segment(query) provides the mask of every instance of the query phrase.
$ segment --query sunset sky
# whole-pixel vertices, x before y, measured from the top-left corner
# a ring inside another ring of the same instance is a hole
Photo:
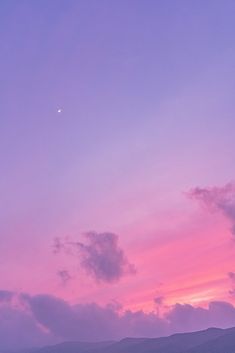
[[[116,339],[127,335],[153,337],[174,332],[205,328],[210,326],[235,327],[235,219],[235,2],[230,0],[4,0],[0,2],[0,58],[1,68],[0,91],[0,238],[0,348],[25,347],[73,339],[87,340]],[[90,337],[83,321],[92,326]],[[66,325],[56,325],[61,319]]]

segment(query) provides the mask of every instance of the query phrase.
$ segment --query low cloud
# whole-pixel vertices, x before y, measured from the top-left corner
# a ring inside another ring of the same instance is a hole
[[[203,188],[197,187],[191,190],[188,194],[190,197],[199,201],[211,211],[218,211],[222,213],[231,223],[231,231],[234,236],[235,234],[235,182],[229,183],[222,187],[215,187]]]
[[[39,326],[37,319],[25,310],[13,306],[9,301],[7,305],[0,305],[0,350],[5,351],[16,350],[49,344],[57,342],[57,339],[51,333],[49,334]]]
[[[8,302],[0,306],[0,349],[13,349],[60,342],[68,340],[96,341],[105,340],[116,340],[127,336],[136,337],[158,337],[164,335],[168,335],[177,332],[186,332],[204,329],[213,326],[225,328],[235,326],[235,308],[230,303],[215,301],[210,303],[207,308],[194,307],[188,304],[177,304],[171,307],[165,315],[160,317],[157,312],[147,313],[140,311],[122,311],[120,306],[114,305],[109,305],[102,307],[95,303],[73,305],[59,298],[49,295],[39,295],[31,296],[27,294],[20,294],[18,299],[25,304],[20,307],[15,307],[12,303]],[[16,298],[17,294],[12,293]]]
[[[3,302],[9,302],[13,299],[14,295],[11,291],[4,290],[0,290],[0,303]]]
[[[169,323],[170,327],[170,331],[175,331],[182,332],[200,330],[204,328],[213,327],[220,327],[225,328],[234,326],[235,322],[235,308],[230,303],[226,302],[215,301],[208,304],[208,308],[193,307],[192,305],[186,304],[177,304],[167,313],[166,317]]]
[[[115,234],[106,232],[106,233],[89,232],[83,235],[84,240],[83,242],[79,241],[72,241],[68,239],[62,240],[64,239],[55,238],[54,248],[54,252],[58,253],[62,251],[76,256],[79,262],[80,266],[84,269],[86,273],[98,282],[114,283],[119,281],[124,276],[130,274],[134,274],[136,271],[134,266],[128,260],[118,241],[118,236]]]

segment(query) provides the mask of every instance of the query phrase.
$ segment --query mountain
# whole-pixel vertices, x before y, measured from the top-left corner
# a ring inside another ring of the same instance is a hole
[[[114,343],[113,341],[101,342],[78,342],[74,341],[76,342],[66,342],[58,344],[53,346],[49,346],[34,350],[34,352],[32,353],[83,353],[93,351],[91,352],[96,352],[96,350],[101,350],[101,351]]]
[[[176,334],[167,337],[155,338],[126,338],[117,342],[100,342],[96,343],[78,342],[67,342],[56,345],[33,350],[33,353],[235,353],[235,328],[225,329],[211,328],[206,330],[196,332]]]
[[[235,353],[235,329],[231,329],[229,330],[225,330],[224,334],[212,340],[206,342],[187,351],[187,353]]]

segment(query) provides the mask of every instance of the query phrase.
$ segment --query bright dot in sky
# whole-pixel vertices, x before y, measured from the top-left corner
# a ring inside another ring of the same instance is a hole
[[[62,113],[62,109],[58,109],[57,112],[58,113]]]

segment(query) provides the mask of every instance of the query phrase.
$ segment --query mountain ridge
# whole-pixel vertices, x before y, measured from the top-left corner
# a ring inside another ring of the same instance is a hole
[[[30,350],[21,351],[20,353],[235,353],[235,327],[226,329],[214,328],[209,328],[205,330],[183,333],[177,333],[167,336],[156,338],[144,338],[146,337],[134,338],[128,337],[124,338],[119,341],[87,342],[72,341],[64,342],[54,345],[37,348]]]

